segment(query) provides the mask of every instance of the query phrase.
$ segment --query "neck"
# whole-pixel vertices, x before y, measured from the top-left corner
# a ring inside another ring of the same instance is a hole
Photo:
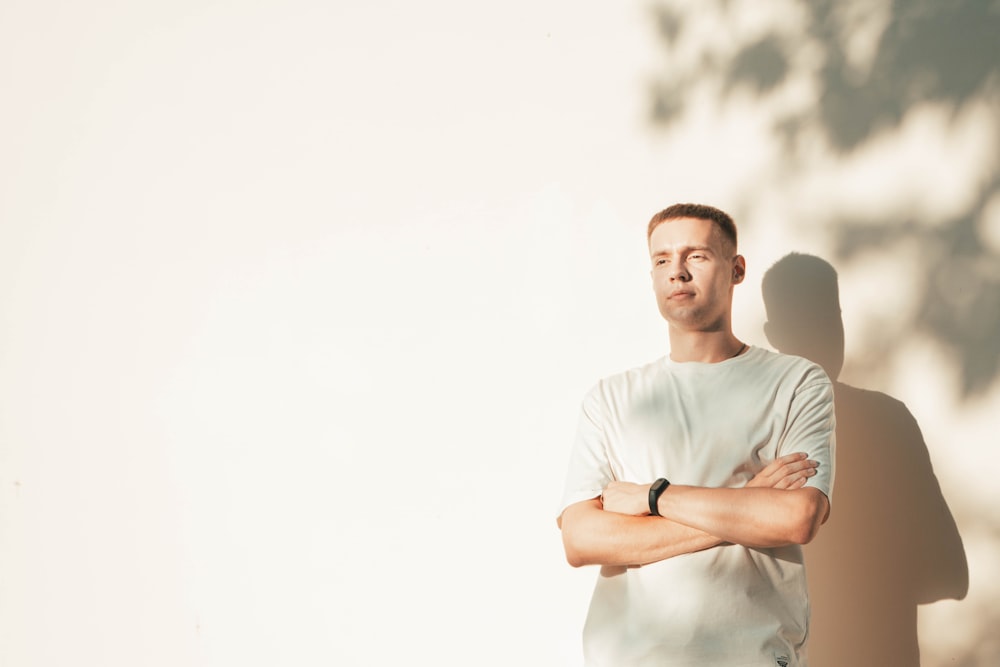
[[[729,330],[714,332],[698,332],[680,331],[670,328],[670,360],[677,362],[690,362],[717,363],[737,356],[745,350],[745,344],[740,340]]]

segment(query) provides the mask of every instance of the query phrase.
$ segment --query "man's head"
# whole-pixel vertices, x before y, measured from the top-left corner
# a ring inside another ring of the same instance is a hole
[[[653,217],[648,226],[648,237],[653,285],[660,313],[673,328],[689,331],[728,331],[731,323],[732,288],[745,278],[745,259],[736,253],[736,229],[731,217],[714,207],[690,204],[679,204],[668,208]]]

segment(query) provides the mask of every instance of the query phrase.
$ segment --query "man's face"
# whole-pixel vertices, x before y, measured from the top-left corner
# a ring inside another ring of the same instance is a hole
[[[662,316],[673,326],[683,330],[712,331],[728,328],[731,314],[732,287],[743,280],[745,263],[742,257],[735,255],[732,245],[713,222],[694,218],[679,218],[660,223],[654,230],[650,238],[651,276],[658,306]]]

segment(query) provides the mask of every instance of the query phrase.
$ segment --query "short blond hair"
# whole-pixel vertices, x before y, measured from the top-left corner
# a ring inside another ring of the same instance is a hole
[[[734,251],[737,247],[737,228],[732,218],[722,210],[707,205],[687,203],[678,203],[670,206],[654,215],[647,226],[647,243],[655,228],[662,223],[670,220],[682,218],[693,218],[713,222],[722,233],[724,238],[732,242]]]

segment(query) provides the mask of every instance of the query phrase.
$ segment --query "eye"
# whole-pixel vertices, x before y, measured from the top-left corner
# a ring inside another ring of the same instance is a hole
[[[665,265],[666,263],[666,259],[662,258],[660,258],[655,261],[655,265],[658,266]]]

